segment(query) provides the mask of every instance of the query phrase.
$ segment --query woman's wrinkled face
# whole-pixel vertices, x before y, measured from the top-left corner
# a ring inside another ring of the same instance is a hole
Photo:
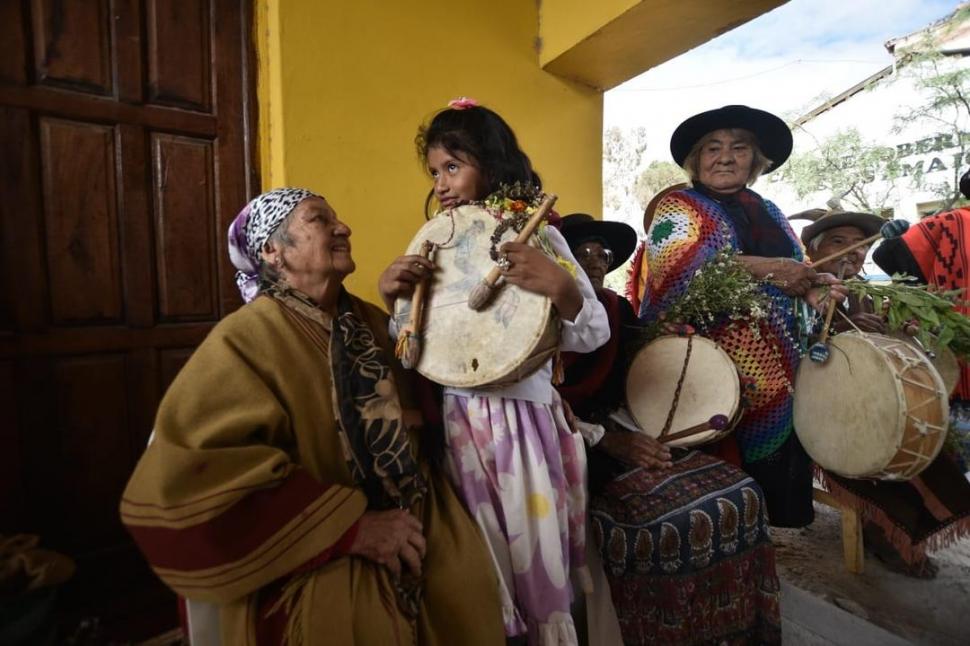
[[[573,253],[577,261],[588,277],[594,289],[601,289],[613,258],[612,251],[596,241],[586,241],[574,248]]]
[[[754,157],[754,152],[748,140],[736,130],[720,129],[706,135],[700,149],[698,168],[698,180],[709,188],[720,193],[730,194],[739,191],[745,187],[749,178]]]
[[[284,276],[291,286],[303,291],[335,278],[341,280],[355,270],[355,263],[351,255],[350,228],[339,220],[334,210],[324,198],[313,197],[305,199],[294,209],[287,232],[291,244],[283,246],[279,251],[282,255]]]
[[[460,204],[483,199],[487,196],[487,181],[481,170],[474,161],[458,153],[451,153],[443,147],[437,146],[428,149],[427,156],[428,171],[434,182],[433,191],[443,209],[451,208]]]

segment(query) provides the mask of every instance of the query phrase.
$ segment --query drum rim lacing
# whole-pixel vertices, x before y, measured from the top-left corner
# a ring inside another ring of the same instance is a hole
[[[913,412],[930,404],[939,403],[944,393],[935,384],[931,386],[906,377],[905,373],[925,364],[918,356],[911,356],[908,352],[920,352],[904,342],[893,340],[884,348],[888,355],[895,357],[902,365],[900,371],[893,375],[897,382],[905,383],[920,389],[935,393],[937,397],[927,399],[906,408],[906,418],[918,433],[908,441],[922,447],[928,441],[945,432],[947,428],[916,417]],[[909,479],[921,472],[932,456],[906,446],[907,442],[903,440],[897,449],[896,459],[887,464],[878,475],[890,479]],[[898,457],[909,456],[909,460],[898,461]],[[888,471],[891,466],[896,471]],[[905,349],[907,353],[900,350]]]

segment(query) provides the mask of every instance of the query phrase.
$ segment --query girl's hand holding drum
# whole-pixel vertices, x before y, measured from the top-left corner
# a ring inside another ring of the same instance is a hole
[[[564,269],[539,249],[526,243],[506,242],[500,247],[503,257],[507,259],[508,267],[501,272],[507,282],[522,289],[545,296],[551,299],[560,317],[566,320],[574,320],[582,307],[582,296],[574,278]]]
[[[499,284],[494,289],[483,280],[497,264],[491,257],[492,235],[496,225],[496,218],[481,205],[462,205],[430,220],[419,230],[409,245],[407,254],[397,259],[381,278],[382,295],[400,294],[392,310],[399,331],[412,322],[414,285],[428,272],[430,262],[419,270],[411,263],[420,262],[422,245],[434,243],[434,280],[428,282],[427,297],[422,305],[421,324],[411,331],[421,340],[420,358],[410,363],[423,375],[436,383],[458,388],[473,388],[504,385],[517,382],[546,364],[559,344],[559,321],[555,315],[553,298],[518,286],[520,272],[543,272],[546,282],[554,282],[541,266],[541,251],[509,245],[509,279],[506,273],[498,272]],[[479,287],[485,287],[486,305],[478,311],[469,305],[470,295]],[[500,285],[504,276],[510,284]],[[411,355],[402,351],[399,358]],[[548,284],[543,290],[553,290]]]

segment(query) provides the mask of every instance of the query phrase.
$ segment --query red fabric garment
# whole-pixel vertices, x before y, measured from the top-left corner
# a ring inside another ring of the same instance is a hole
[[[704,452],[740,468],[742,464],[741,452],[736,439],[733,435],[729,435],[720,441],[699,447]]]
[[[960,289],[965,290],[961,300],[966,301],[970,296],[967,292],[970,287],[970,248],[967,243],[970,238],[970,209],[957,209],[926,218],[907,231],[902,238],[929,284],[948,290]],[[960,399],[970,399],[970,368],[965,361],[960,361],[960,379],[954,396]],[[970,315],[970,308],[963,302],[957,308],[963,315]]]
[[[620,310],[620,296],[609,289],[597,289],[596,293],[598,300],[605,306],[610,326],[610,337],[607,343],[591,353],[562,352],[563,366],[566,372],[566,379],[558,388],[560,395],[569,403],[575,414],[582,418],[586,418],[587,409],[590,408],[590,400],[598,394],[613,372],[620,367],[617,356],[621,345],[620,327],[623,320]]]
[[[294,469],[277,487],[257,488],[209,520],[177,529],[163,526],[127,524],[127,528],[153,567],[184,571],[196,571],[219,567],[244,559],[294,521],[307,516],[307,509],[317,505],[334,494],[345,497],[353,491],[320,483],[301,469]],[[301,527],[290,532],[296,534],[306,529]],[[329,546],[321,545],[319,549],[326,551]],[[260,519],[260,523],[254,524],[252,519]],[[154,510],[148,509],[145,513],[149,514]]]

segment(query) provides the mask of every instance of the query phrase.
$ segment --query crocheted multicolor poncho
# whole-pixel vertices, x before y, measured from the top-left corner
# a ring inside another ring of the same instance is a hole
[[[708,335],[724,349],[735,363],[746,385],[744,414],[735,430],[744,461],[753,462],[769,456],[781,446],[793,431],[793,408],[792,387],[799,359],[797,300],[766,284],[763,288],[772,305],[769,317],[756,326],[729,326],[730,321],[715,322]],[[654,320],[686,292],[690,281],[696,271],[723,248],[739,250],[739,241],[732,218],[718,202],[693,189],[671,192],[659,204],[646,241],[649,264],[649,272],[639,317],[646,321]],[[767,212],[791,240],[791,258],[803,260],[801,248],[793,231],[779,209],[772,202],[764,201]]]

